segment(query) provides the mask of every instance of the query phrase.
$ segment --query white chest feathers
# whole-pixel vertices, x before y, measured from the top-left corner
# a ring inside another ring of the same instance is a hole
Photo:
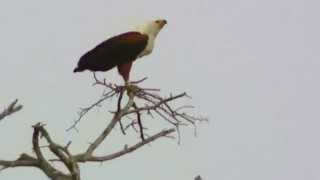
[[[139,57],[141,57],[149,54],[153,51],[155,38],[154,36],[150,36],[149,34],[148,39],[148,41],[146,47],[138,56]]]

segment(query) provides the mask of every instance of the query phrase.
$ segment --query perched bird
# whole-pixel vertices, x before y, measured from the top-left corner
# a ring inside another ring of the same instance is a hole
[[[159,19],[154,21],[149,22],[142,26],[136,31],[131,31],[121,34],[117,35],[106,40],[95,47],[91,50],[84,54],[80,59],[77,66],[74,70],[74,72],[81,72],[85,70],[89,70],[94,72],[99,71],[107,71],[117,66],[119,74],[123,77],[126,84],[129,80],[129,76],[132,64],[136,59],[151,53],[154,47],[155,40],[159,32],[164,26],[168,22],[163,19]]]

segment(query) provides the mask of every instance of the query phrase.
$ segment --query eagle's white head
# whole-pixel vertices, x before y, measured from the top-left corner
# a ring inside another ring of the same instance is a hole
[[[139,27],[139,32],[142,32],[140,33],[145,34],[149,36],[149,37],[151,36],[156,37],[157,35],[160,31],[167,23],[167,21],[163,19],[158,19],[156,20],[147,22],[147,23]]]
[[[167,23],[167,21],[163,19],[156,19],[158,20],[151,21],[137,28],[139,32],[148,36],[148,42],[146,48],[137,56],[140,57],[150,54],[153,51],[154,45],[155,40],[157,35],[160,31]]]

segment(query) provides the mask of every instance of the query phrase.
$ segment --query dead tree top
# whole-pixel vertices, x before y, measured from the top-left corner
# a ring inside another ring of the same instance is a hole
[[[88,107],[80,109],[79,116],[67,130],[73,129],[77,130],[77,126],[84,117],[92,110],[100,107],[103,102],[113,97],[117,97],[116,111],[111,112],[112,116],[104,129],[82,153],[76,154],[72,154],[69,150],[70,142],[65,145],[59,144],[52,139],[44,124],[39,123],[33,126],[33,130],[32,143],[34,154],[30,155],[23,153],[15,160],[0,160],[0,171],[9,168],[24,166],[40,168],[50,179],[57,180],[80,180],[80,174],[79,163],[92,162],[104,162],[114,159],[132,152],[162,137],[167,137],[174,132],[177,132],[180,141],[180,126],[192,125],[195,129],[197,121],[206,121],[206,119],[195,117],[183,111],[187,109],[193,108],[193,106],[185,105],[178,107],[173,107],[170,103],[176,100],[189,97],[186,93],[182,93],[165,97],[159,95],[159,89],[142,88],[136,85],[146,80],[145,79],[122,86],[98,80],[94,75],[95,85],[103,86],[106,90],[101,97]],[[95,155],[96,150],[108,137],[118,122],[124,135],[129,128],[133,128],[140,136],[140,141],[133,145],[124,147],[116,152],[99,156]],[[145,115],[154,118],[160,118],[169,124],[171,128],[162,130],[159,132],[149,136],[144,133],[145,128],[142,121]],[[55,155],[56,159],[48,159],[42,152],[42,148],[47,148]],[[67,174],[51,164],[56,161],[61,162],[68,170]],[[122,119],[131,115],[135,117],[130,119],[130,122],[125,125],[122,124]],[[41,146],[39,141],[42,136],[48,146]],[[127,96],[126,100],[124,103],[124,96]]]

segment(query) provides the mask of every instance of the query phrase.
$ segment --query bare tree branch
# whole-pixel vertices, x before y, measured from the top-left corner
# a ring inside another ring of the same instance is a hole
[[[170,103],[178,99],[188,97],[186,93],[182,93],[177,95],[171,95],[168,97],[163,97],[155,93],[160,89],[148,88],[139,88],[136,84],[145,80],[146,78],[136,82],[133,82],[124,86],[119,86],[115,84],[108,83],[104,80],[100,82],[94,74],[95,81],[94,85],[101,85],[109,91],[104,92],[101,98],[86,108],[81,108],[78,119],[66,130],[76,129],[76,127],[83,117],[94,108],[100,107],[103,102],[112,97],[117,96],[118,98],[115,111],[112,111],[112,117],[101,134],[96,137],[96,138],[83,153],[73,155],[68,149],[70,142],[65,146],[63,146],[53,141],[53,140],[43,124],[39,123],[33,126],[33,130],[32,143],[35,157],[23,153],[19,158],[13,161],[0,160],[0,171],[7,168],[23,166],[36,167],[40,169],[52,180],[80,180],[80,169],[78,163],[93,162],[102,162],[112,160],[130,153],[162,137],[167,137],[174,132],[177,132],[180,141],[180,126],[191,124],[196,128],[196,122],[207,120],[204,118],[199,118],[182,111],[193,107],[194,106],[184,105],[179,107],[175,107]],[[118,122],[121,128],[121,132],[125,135],[128,128],[133,128],[135,132],[140,133],[141,141],[129,147],[125,144],[125,148],[110,154],[99,156],[93,155],[96,150],[108,137]],[[157,117],[169,123],[169,125],[174,127],[167,130],[163,130],[151,136],[147,136],[144,131],[149,129],[143,126],[142,118],[146,115],[152,118]],[[47,159],[42,152],[42,147],[39,142],[40,138],[44,138],[50,151],[54,154],[56,159]],[[0,116],[0,119],[21,109],[23,106],[15,106],[18,101],[14,101]],[[60,162],[70,171],[66,174],[52,165],[54,161]],[[127,101],[122,108],[122,101],[124,95],[128,95]],[[125,116],[128,124],[125,128],[121,121]],[[139,128],[134,127],[137,124]],[[136,118],[132,118],[133,114]]]
[[[19,167],[39,167],[40,164],[39,164],[38,160],[26,154],[21,154],[19,158],[17,160],[11,161],[4,160],[0,160],[0,167],[1,165],[0,171],[8,168]]]
[[[122,150],[112,154],[104,156],[91,156],[79,155],[75,156],[75,159],[79,162],[94,161],[92,162],[106,161],[114,159],[124,155],[132,152],[138,149],[147,144],[151,143],[151,142],[156,140],[161,137],[164,137],[176,131],[174,130],[176,129],[170,129],[168,130],[164,130],[142,141],[130,147],[126,147]]]
[[[23,106],[21,105],[17,105],[18,100],[17,99],[11,103],[8,107],[4,109],[2,113],[0,113],[0,121],[5,118],[5,117],[10,115],[22,109]]]
[[[69,142],[68,145],[64,147],[54,142],[53,141],[50,136],[46,129],[45,129],[43,125],[39,124],[38,124],[34,126],[35,130],[35,132],[41,132],[41,135],[46,139],[49,144],[49,147],[50,151],[54,153],[63,163],[66,166],[70,173],[73,180],[80,180],[80,171],[78,166],[73,157],[70,153],[68,149],[68,147],[70,144]]]
[[[153,110],[158,108],[163,104],[168,103],[166,102],[172,101],[176,99],[180,98],[187,95],[185,94],[187,93],[181,93],[181,94],[168,98],[158,102],[151,106],[147,106],[139,108],[135,108],[134,110],[129,111],[124,114],[125,115],[138,112],[144,111],[148,111]]]
[[[105,80],[101,81],[94,76],[95,81],[94,85],[100,85],[110,90],[108,93],[119,94],[119,97],[117,106],[117,110],[113,112],[117,113],[121,107],[121,102],[122,96],[124,91],[131,92],[133,96],[140,100],[145,105],[138,108],[138,102],[134,102],[133,109],[130,109],[122,114],[122,116],[128,116],[126,115],[136,114],[139,127],[140,131],[140,138],[143,139],[143,128],[141,121],[142,112],[147,112],[147,114],[153,118],[152,112],[158,115],[162,119],[168,122],[175,127],[179,134],[179,126],[184,126],[190,124],[194,126],[194,131],[196,135],[196,122],[207,121],[206,118],[192,116],[185,112],[182,111],[193,108],[193,106],[188,105],[184,105],[176,108],[170,105],[169,102],[174,101],[181,98],[189,97],[186,93],[182,93],[177,95],[171,95],[168,97],[161,97],[160,95],[149,92],[152,91],[159,91],[159,89],[151,88],[141,88],[135,85],[136,82],[132,83],[126,86],[119,86],[115,84],[108,83],[107,84]],[[85,113],[94,108],[99,106],[95,104],[99,104],[107,99],[109,99],[104,96],[100,99],[89,108],[84,108],[84,111],[80,112],[80,118],[84,112]],[[119,122],[122,134],[126,135],[127,126],[125,129],[120,120]],[[135,128],[133,121],[129,127]],[[143,81],[147,78],[145,78],[137,82]],[[75,124],[70,128],[75,128]],[[79,123],[79,121],[76,122]]]
[[[94,151],[103,141],[110,133],[114,127],[117,122],[120,121],[124,113],[128,111],[133,104],[134,103],[133,98],[134,98],[133,94],[129,94],[129,99],[125,107],[117,112],[111,121],[108,125],[107,127],[102,133],[89,147],[85,153],[86,155],[84,156],[91,156]]]
[[[67,175],[66,175],[52,166],[46,159],[42,153],[40,147],[39,142],[39,138],[40,132],[43,132],[44,130],[43,126],[41,123],[37,123],[37,124],[33,126],[34,130],[32,139],[33,149],[37,157],[38,163],[39,161],[39,166],[38,166],[46,175],[52,179],[56,179],[62,177],[67,177]],[[75,179],[74,179],[72,180],[77,180]]]
[[[145,140],[144,135],[143,129],[144,129],[142,124],[141,115],[140,111],[137,111],[136,112],[137,118],[137,122],[139,126],[140,132],[140,137],[143,142]],[[138,110],[136,109],[138,109],[138,105],[137,107],[136,103],[133,104],[134,109]]]
[[[48,162],[41,151],[40,145],[39,144],[39,140],[41,132],[44,128],[42,127],[44,126],[39,123],[33,126],[34,130],[32,138],[32,141],[33,149],[37,157],[33,157],[29,155],[24,153],[20,155],[20,157],[15,160],[10,161],[6,160],[0,160],[0,170],[3,170],[8,168],[19,167],[35,167],[41,169],[50,179],[55,180],[81,180],[79,179],[74,178],[70,175],[67,175],[55,168]]]
[[[78,119],[74,121],[74,122],[70,127],[66,129],[66,131],[70,131],[71,129],[75,129],[77,124],[81,121],[81,120],[89,111],[95,107],[100,105],[101,103],[107,99],[108,99],[114,96],[115,94],[116,96],[116,92],[114,92],[113,90],[103,94],[102,98],[98,100],[98,101],[89,106],[85,108],[82,108],[80,112],[78,113],[79,115]]]

